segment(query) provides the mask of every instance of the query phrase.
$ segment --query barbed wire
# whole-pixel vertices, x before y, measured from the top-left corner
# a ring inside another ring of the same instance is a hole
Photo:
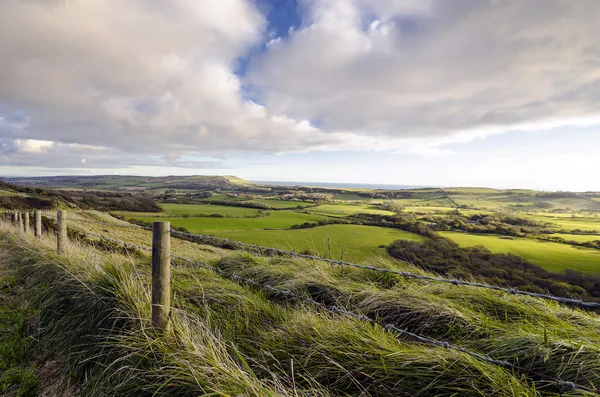
[[[368,265],[363,265],[341,260],[334,260],[313,255],[287,251],[270,247],[266,247],[218,237],[200,234],[195,234],[187,232],[171,229],[172,234],[200,240],[210,245],[225,244],[241,249],[248,248],[267,255],[271,255],[275,254],[319,261],[330,264],[357,268],[377,272],[392,274],[405,278],[433,282],[449,284],[457,286],[466,286],[498,291],[514,295],[528,296],[538,298],[555,301],[561,303],[588,309],[600,309],[600,303],[596,302],[590,302],[579,299],[568,298],[533,292],[524,291],[517,289],[455,279],[429,276],[415,273],[384,268]],[[107,222],[76,219],[68,219],[78,222],[103,224],[109,226],[125,228],[133,228],[151,231],[153,228],[137,225],[126,225]]]
[[[250,285],[301,301],[308,303],[314,306],[322,308],[331,313],[339,314],[360,321],[368,322],[372,324],[376,324],[389,331],[412,338],[422,343],[431,345],[449,350],[453,350],[489,364],[517,371],[524,374],[549,382],[556,384],[559,388],[564,388],[583,391],[600,395],[600,389],[598,390],[569,381],[565,381],[532,370],[527,368],[520,367],[505,360],[497,360],[482,354],[470,351],[459,346],[454,345],[448,342],[427,337],[398,327],[392,324],[382,322],[368,316],[350,311],[335,305],[328,305],[308,297],[302,296],[291,291],[277,288],[265,283],[261,283],[249,278],[243,277],[234,273],[230,274],[223,271],[217,267],[213,267],[191,259],[176,255],[171,255],[172,258],[182,260],[197,267],[210,270],[223,277],[234,280],[239,283],[244,283]],[[152,248],[107,237],[86,231],[84,234],[90,236],[139,249],[152,252]]]
[[[382,322],[368,316],[350,311],[335,305],[328,305],[310,298],[299,295],[289,290],[285,290],[277,288],[265,283],[261,283],[249,278],[242,277],[234,273],[230,274],[224,272],[217,267],[213,267],[187,258],[175,255],[170,256],[176,259],[179,259],[201,268],[213,271],[221,276],[241,282],[285,296],[308,303],[315,306],[320,307],[330,312],[340,314],[358,320],[376,324],[387,330],[412,338],[422,343],[429,344],[449,350],[453,350],[467,355],[471,357],[489,364],[517,371],[556,384],[560,387],[600,394],[600,390],[596,390],[570,381],[565,381],[525,368],[515,365],[505,360],[497,360],[479,353],[473,352],[445,341],[441,341],[418,334],[398,327],[392,324]]]

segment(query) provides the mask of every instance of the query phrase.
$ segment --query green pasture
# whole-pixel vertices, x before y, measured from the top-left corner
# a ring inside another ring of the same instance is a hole
[[[456,210],[456,208],[454,207],[432,206],[408,206],[404,208],[403,212],[412,213],[425,213],[446,212]]]
[[[263,204],[275,209],[294,209],[300,207],[305,208],[314,205],[311,203],[295,201],[284,200],[274,199],[252,199],[245,202],[247,202]]]
[[[308,212],[329,215],[340,216],[346,216],[358,213],[380,214],[383,215],[394,215],[394,212],[389,211],[376,208],[376,207],[365,205],[337,204],[326,204],[313,207],[307,210]]]
[[[465,194],[496,194],[502,192],[494,188],[472,187],[456,187],[454,188],[444,188],[443,190],[448,193]]]
[[[287,229],[294,225],[309,222],[315,223],[319,220],[326,217],[315,214],[306,214],[288,211],[271,211],[268,216],[257,218],[187,218],[175,217],[169,218],[172,227],[183,227],[193,232],[220,230],[250,230],[273,229]],[[166,218],[156,217],[143,217],[132,214],[131,218],[150,222],[163,220]]]
[[[237,217],[252,216],[258,215],[259,211],[258,209],[239,207],[208,204],[160,204],[164,212],[158,213],[147,213],[118,211],[114,213],[129,218],[135,218],[146,217],[150,218],[157,217],[180,217],[185,214],[192,216],[197,215],[202,215],[219,214],[225,216]]]
[[[587,242],[596,240],[600,240],[600,235],[586,235],[568,234],[558,233],[554,233],[547,236],[552,237],[560,237],[565,239],[566,240],[580,242]]]
[[[511,253],[522,257],[550,271],[559,272],[570,269],[592,274],[600,274],[600,250],[577,247],[565,244],[521,238],[501,237],[494,235],[480,235],[457,232],[440,232],[439,234],[452,240],[462,246],[484,246],[494,253]]]
[[[319,255],[328,256],[332,259],[342,259],[350,261],[362,261],[377,255],[387,255],[384,248],[377,248],[381,245],[387,245],[399,239],[418,241],[425,239],[419,235],[396,229],[357,225],[325,225],[327,226],[296,230],[256,230],[251,232],[243,231],[218,231],[210,233],[216,236],[258,245],[300,252],[307,250]],[[331,251],[327,250],[330,243]]]
[[[422,206],[447,207],[454,208],[456,207],[445,195],[441,196],[439,193],[436,196],[421,198],[390,199],[378,200],[376,201],[380,202],[391,202],[402,205],[409,206]]]
[[[555,216],[544,216],[528,215],[528,218],[535,220],[543,224],[547,224],[552,228],[568,230],[573,230],[578,229],[588,231],[600,231],[600,217],[587,217],[577,216],[573,217]]]
[[[478,208],[491,209],[495,210],[513,208],[519,205],[527,206],[527,207],[531,206],[531,202],[525,202],[517,199],[513,196],[507,195],[479,195],[457,194],[451,196],[458,205],[463,205],[472,206]]]

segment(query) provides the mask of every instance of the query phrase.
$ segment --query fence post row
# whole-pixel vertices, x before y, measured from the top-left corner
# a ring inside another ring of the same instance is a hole
[[[34,233],[35,237],[40,238],[41,238],[42,234],[42,215],[40,210],[35,210],[34,213]]]
[[[19,232],[22,232],[23,230],[23,221],[20,210],[16,212],[17,217],[17,221],[19,229]]]
[[[57,214],[57,255],[63,255],[65,251],[68,237],[67,236],[67,210],[59,210]]]
[[[170,222],[153,222],[152,239],[152,322],[157,329],[163,333],[168,333],[170,329],[170,304],[171,296],[170,273]]]
[[[24,211],[23,214],[23,230],[27,235],[29,232],[29,211]]]

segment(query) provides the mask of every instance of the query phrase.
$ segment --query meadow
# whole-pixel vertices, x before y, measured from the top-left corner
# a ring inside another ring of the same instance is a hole
[[[528,218],[535,220],[543,224],[547,224],[550,228],[564,230],[575,230],[577,229],[585,231],[596,231],[600,233],[600,217],[568,216],[569,217],[561,216],[539,215],[528,215]]]
[[[341,204],[324,204],[309,208],[307,212],[315,213],[319,214],[332,215],[336,216],[341,215],[346,216],[358,213],[366,213],[375,214],[392,215],[395,213],[390,211],[379,209],[370,205],[362,204],[356,205],[339,203]]]
[[[163,203],[161,206],[164,212],[160,213],[143,213],[137,212],[115,211],[114,213],[127,218],[136,217],[180,217],[184,215],[194,216],[195,215],[208,215],[217,214],[229,217],[234,217],[255,216],[259,215],[259,210],[257,209],[241,207],[207,204],[177,204]]]
[[[305,222],[314,223],[324,218],[324,216],[313,214],[307,214],[289,211],[270,211],[268,215],[255,218],[196,218],[171,217],[167,218],[173,227],[183,227],[193,232],[224,230],[253,230],[276,229],[286,229]],[[149,222],[165,220],[165,217],[144,217],[132,213],[127,219],[137,219]]]
[[[522,257],[552,272],[562,272],[567,269],[571,269],[586,273],[600,275],[600,250],[571,246],[566,244],[503,236],[470,234],[461,232],[439,232],[441,236],[449,238],[462,246],[483,246],[496,253],[511,253]]]
[[[552,237],[559,237],[564,239],[568,241],[574,241],[584,243],[582,242],[587,242],[596,240],[600,240],[600,234],[584,234],[582,235],[574,234],[558,233],[554,233],[547,236]]]
[[[351,225],[328,225],[309,229],[291,230],[257,230],[250,233],[243,231],[213,231],[209,233],[216,236],[258,245],[300,252],[306,251],[333,259],[341,259],[349,261],[362,262],[380,256],[387,256],[385,249],[379,246],[386,246],[399,239],[415,241],[421,241],[425,238],[418,235],[400,230],[373,226]]]

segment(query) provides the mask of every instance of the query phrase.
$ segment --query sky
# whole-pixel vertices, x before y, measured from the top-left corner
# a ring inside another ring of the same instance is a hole
[[[64,0],[2,0],[0,4],[0,176],[133,174],[137,175],[234,175],[251,180],[299,181],[446,186],[479,186],[577,191],[600,190],[600,45],[596,28],[600,15],[600,0]]]

